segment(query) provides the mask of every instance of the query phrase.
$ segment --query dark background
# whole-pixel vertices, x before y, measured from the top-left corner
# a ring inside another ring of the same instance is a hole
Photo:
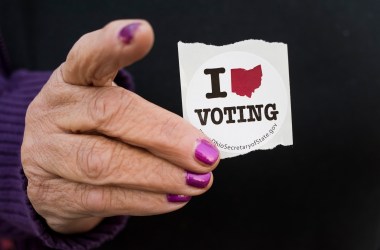
[[[380,86],[380,1],[330,0],[205,1],[128,1],[124,0],[94,1],[21,1],[1,0],[0,5],[0,24],[10,51],[14,66],[38,70],[52,70],[62,62],[73,43],[83,34],[101,27],[111,20],[122,18],[143,18],[150,21],[155,31],[156,41],[151,53],[144,59],[129,68],[137,84],[137,93],[149,100],[178,114],[182,113],[180,91],[177,42],[201,42],[221,45],[251,38],[288,43],[294,141],[294,146],[254,152],[237,158],[223,160],[214,173],[215,179],[212,189],[204,195],[195,198],[183,209],[166,215],[131,218],[124,232],[113,241],[106,245],[104,249],[269,249],[310,250],[319,249],[372,250],[380,248],[380,172],[379,159],[380,133],[378,129],[380,122],[379,94]]]

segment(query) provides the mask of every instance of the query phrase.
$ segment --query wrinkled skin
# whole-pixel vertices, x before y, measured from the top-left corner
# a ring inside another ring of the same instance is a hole
[[[87,34],[80,38],[69,53],[65,62],[53,72],[49,80],[27,109],[25,133],[21,152],[23,168],[28,181],[28,196],[35,210],[44,218],[52,229],[61,233],[72,233],[85,232],[93,228],[106,217],[118,215],[150,215],[170,212],[185,206],[187,202],[168,202],[166,194],[200,195],[211,188],[213,177],[205,188],[198,188],[187,185],[185,180],[186,172],[203,173],[211,172],[217,165],[218,161],[211,165],[204,164],[194,157],[196,140],[201,138],[208,139],[202,133],[180,117],[151,103],[139,96],[116,85],[113,80],[118,70],[133,63],[146,55],[152,47],[154,38],[151,26],[145,20],[119,20],[110,23],[101,29]],[[118,39],[119,30],[133,22],[141,23],[129,45]]]

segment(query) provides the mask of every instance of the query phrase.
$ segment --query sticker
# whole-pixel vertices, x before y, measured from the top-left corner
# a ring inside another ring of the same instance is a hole
[[[192,44],[178,43],[181,83],[183,114],[185,119],[198,128],[219,148],[222,158],[234,157],[258,149],[271,149],[278,145],[293,145],[292,135],[291,112],[287,52],[287,45],[280,43],[270,43],[254,40],[249,40],[223,46],[216,46],[197,43]]]

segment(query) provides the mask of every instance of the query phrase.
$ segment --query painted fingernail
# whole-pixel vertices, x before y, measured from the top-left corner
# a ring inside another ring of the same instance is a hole
[[[219,156],[219,152],[215,145],[214,145],[208,141],[203,139],[198,139],[197,142],[198,143],[196,148],[195,151],[195,158],[204,163],[208,165],[212,165],[218,160]]]
[[[211,178],[211,173],[202,174],[198,174],[190,172],[187,172],[186,177],[186,183],[191,186],[199,188],[203,188],[207,186]]]
[[[174,194],[167,194],[167,200],[170,202],[186,202],[190,200],[191,198],[191,196],[182,195]]]
[[[142,23],[131,23],[122,28],[119,33],[119,38],[122,42],[126,44],[130,44],[133,39],[134,35],[138,28],[141,24]]]

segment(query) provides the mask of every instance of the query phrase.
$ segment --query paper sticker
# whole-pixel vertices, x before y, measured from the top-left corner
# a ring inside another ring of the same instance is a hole
[[[293,145],[292,134],[290,92],[288,70],[288,64],[287,45],[282,43],[270,43],[259,40],[247,40],[242,42],[221,46],[206,45],[199,43],[188,44],[180,42],[178,44],[181,84],[183,115],[190,123],[201,130],[219,148],[222,158],[234,157],[257,149],[271,149],[278,145]]]

